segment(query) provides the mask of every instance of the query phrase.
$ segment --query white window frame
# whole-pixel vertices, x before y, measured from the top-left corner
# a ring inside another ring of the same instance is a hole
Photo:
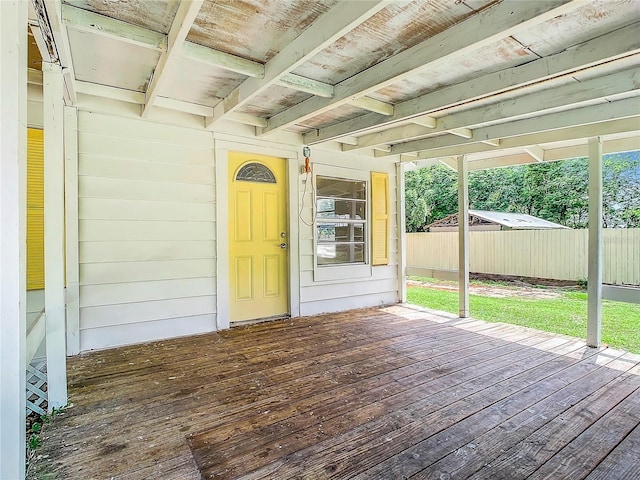
[[[317,186],[317,176],[359,181],[364,181],[366,186],[366,198],[365,245],[364,263],[332,265],[318,265],[317,256],[318,236],[316,222],[317,191],[314,191],[313,202],[313,250],[314,272],[314,281],[336,281],[344,279],[364,278],[372,276],[371,257],[371,213],[371,172],[319,164],[313,164],[313,183]]]

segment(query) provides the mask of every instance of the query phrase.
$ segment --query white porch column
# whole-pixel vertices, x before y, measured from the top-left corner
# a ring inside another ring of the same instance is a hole
[[[64,105],[62,71],[59,65],[43,62],[44,130],[44,219],[45,297],[47,370],[48,409],[59,408],[67,404],[65,308],[65,271],[64,230],[65,226],[64,215],[64,139],[63,125]]]
[[[599,347],[601,342],[602,292],[602,253],[603,247],[602,212],[602,185],[603,181],[602,158],[602,142],[600,137],[589,138],[589,220],[588,227],[589,231],[588,252],[588,310],[587,333],[587,344],[592,347]]]
[[[26,267],[25,263],[26,239],[26,186],[27,30],[27,2],[2,0],[0,4],[0,116],[0,376],[0,479],[15,479],[24,478],[25,472],[26,353]]]
[[[66,327],[67,355],[77,355],[80,351],[79,324],[79,246],[78,241],[79,229],[78,212],[79,208],[78,201],[78,148],[77,125],[77,108],[65,105],[64,110],[65,191],[65,214],[66,282],[67,322]]]
[[[399,292],[399,300],[404,303],[406,300],[406,240],[405,201],[405,169],[403,163],[399,162],[396,165],[396,173],[397,179],[396,183],[397,195],[397,206],[396,211],[397,213],[398,243],[397,247],[398,251],[398,270]]]
[[[468,164],[465,156],[458,156],[457,160],[458,184],[458,218],[459,240],[459,266],[458,270],[459,292],[459,318],[465,318],[469,317],[469,243],[468,208],[469,201],[468,196]]]

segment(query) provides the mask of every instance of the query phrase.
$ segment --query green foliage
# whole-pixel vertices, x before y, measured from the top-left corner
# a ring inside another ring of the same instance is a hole
[[[28,448],[31,450],[35,450],[40,447],[41,443],[40,439],[38,435],[32,434],[29,438],[28,444]]]
[[[469,172],[470,209],[489,210],[530,214],[574,228],[586,228],[588,224],[588,160],[584,158],[556,162],[542,163]],[[457,212],[457,174],[444,166],[439,165],[432,167],[407,172],[405,179],[406,199],[406,223],[408,232],[422,231],[424,226]],[[604,156],[603,164],[603,223],[606,228],[640,227],[640,152]]]
[[[529,299],[513,297],[499,298],[470,295],[470,311],[473,318],[494,322],[501,322],[525,326],[549,332],[569,335],[584,339],[586,335],[587,313],[587,294],[583,292],[563,292],[559,298],[547,299]],[[640,305],[609,301],[603,301],[603,310],[602,341],[610,346],[627,350],[634,353],[640,353],[640,330],[637,325],[640,320]],[[408,302],[424,307],[458,314],[458,293],[454,291],[447,291],[418,287],[408,287],[407,292]]]

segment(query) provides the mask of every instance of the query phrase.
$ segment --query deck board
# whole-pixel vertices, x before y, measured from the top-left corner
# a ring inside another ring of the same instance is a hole
[[[237,327],[221,332],[85,354],[68,360],[71,407],[44,431],[41,464],[65,479],[214,478],[218,479],[433,478],[620,478],[619,474],[638,474],[633,451],[640,440],[640,365],[636,356],[604,348],[591,350],[580,340],[514,326],[459,319],[403,305]]]

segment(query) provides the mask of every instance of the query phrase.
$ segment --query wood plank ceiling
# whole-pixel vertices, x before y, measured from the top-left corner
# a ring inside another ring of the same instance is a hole
[[[74,96],[105,96],[140,105],[140,115],[147,116],[152,109],[170,109],[199,115],[207,128],[214,129],[220,122],[233,121],[256,126],[256,135],[268,137],[281,129],[300,134],[300,143],[340,142],[342,149],[406,161],[431,160],[446,161],[452,155],[469,154],[486,163],[486,156],[533,161],[555,160],[561,147],[568,153],[587,136],[602,135],[609,143],[605,150],[639,149],[640,113],[640,0],[549,0],[541,1],[495,0],[372,0],[350,1],[328,0],[131,0],[115,2],[100,0],[34,0],[35,5],[46,9],[60,61],[67,70],[66,82],[71,102]],[[37,18],[30,20],[35,37],[47,30]]]

